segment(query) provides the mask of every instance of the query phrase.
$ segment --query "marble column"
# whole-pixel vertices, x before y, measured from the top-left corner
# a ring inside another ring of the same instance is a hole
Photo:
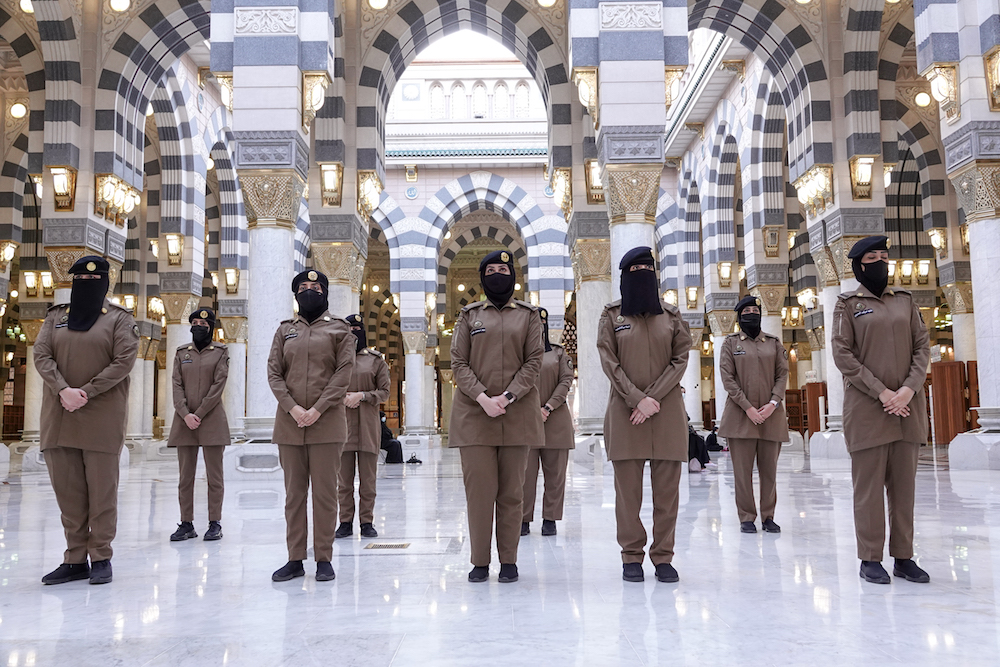
[[[247,346],[248,322],[246,317],[223,317],[221,321],[229,354],[229,375],[223,399],[232,438],[241,440],[244,436],[244,421],[246,413],[247,375]]]
[[[157,366],[156,377],[157,405],[157,416],[165,425],[169,424],[173,417],[173,413],[168,411],[168,394],[170,390],[170,373],[166,367],[165,360],[165,354],[158,354],[154,362]],[[166,430],[164,430],[164,440],[166,436]]]
[[[40,434],[41,407],[43,390],[43,381],[35,367],[33,345],[27,345],[27,353],[25,375],[25,399],[24,420],[22,440],[26,442],[38,442]]]
[[[826,339],[823,352],[824,358],[823,362],[824,376],[826,383],[827,431],[843,431],[843,412],[844,392],[843,377],[836,365],[833,358],[833,349],[829,342],[829,338],[834,330],[834,310],[842,288],[837,285],[824,287],[821,293],[821,297],[823,308],[824,327]]]
[[[427,334],[423,332],[403,332],[405,354],[405,379],[406,387],[404,395],[404,434],[409,435],[433,435],[435,431],[427,417],[425,402],[433,404],[432,387],[427,385],[427,375],[425,371],[425,355],[427,340]]]
[[[611,384],[602,370],[597,347],[597,333],[600,316],[606,304],[612,301],[612,285],[610,265],[611,243],[606,239],[578,239],[573,246],[573,264],[576,292],[578,403],[578,429],[580,433],[603,433],[603,425]]]
[[[691,424],[696,430],[705,428],[703,419],[701,381],[701,356],[702,352],[701,341],[703,333],[702,329],[692,328],[691,334],[693,342],[689,355],[688,365],[681,383],[685,390],[684,400],[686,411]]]
[[[973,301],[972,283],[967,282],[955,282],[943,286],[943,292],[951,310],[952,322],[953,346],[955,353],[955,360],[964,362],[977,359],[975,320]]]
[[[620,299],[620,273],[618,269],[622,257],[634,247],[647,246],[656,254],[653,236],[662,169],[662,164],[635,164],[607,165],[603,179],[610,219],[610,271],[613,299]]]
[[[143,439],[143,408],[145,381],[145,365],[143,361],[146,349],[150,343],[150,338],[143,337],[140,341],[138,357],[129,375],[129,388],[127,406],[126,439],[135,441]]]
[[[183,345],[190,344],[192,340],[188,319],[191,313],[198,305],[199,297],[189,293],[170,294],[160,294],[164,304],[166,322],[166,373],[168,377],[172,375],[177,348]],[[168,437],[172,422],[174,412],[173,391],[168,391],[165,400],[166,414],[159,415],[164,419],[164,438]]]
[[[776,337],[783,341],[783,326],[781,318],[781,309],[785,304],[785,300],[788,290],[787,285],[757,285],[750,292],[761,300],[761,330]]]
[[[311,247],[314,266],[328,277],[330,284],[329,299],[329,311],[336,317],[344,318],[358,312],[359,305],[358,295],[354,288],[355,276],[363,272],[364,260],[354,243],[322,243],[312,242]]]
[[[454,378],[453,373],[450,369],[443,369],[439,372],[441,384],[441,406],[442,404],[440,429],[442,433],[447,434],[448,432],[455,387],[453,383]]]
[[[427,357],[425,353],[425,363],[423,367],[423,381],[422,385],[425,395],[423,403],[424,408],[423,423],[427,426],[435,433],[437,432],[437,391],[436,370],[434,366],[426,363]],[[433,355],[433,350],[429,350]]]
[[[713,372],[714,390],[714,398],[716,409],[716,423],[720,423],[725,404],[727,393],[722,382],[721,375],[719,371],[722,347],[726,336],[732,332],[736,321],[736,313],[732,310],[716,310],[708,312],[708,319],[711,330],[711,336],[713,348],[714,366]]]
[[[151,439],[156,396],[154,391],[155,383],[155,348],[158,344],[159,340],[153,340],[151,345],[144,359],[136,362],[144,366],[143,379],[142,424],[142,432],[147,439]]]

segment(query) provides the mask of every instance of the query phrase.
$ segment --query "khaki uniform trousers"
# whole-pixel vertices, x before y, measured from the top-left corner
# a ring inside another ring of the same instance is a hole
[[[494,513],[496,518],[496,539],[500,564],[516,564],[522,514],[522,499],[525,471],[529,448],[525,446],[462,446],[460,451],[467,502],[472,564],[477,567],[489,566],[491,559],[491,547]]]
[[[854,494],[854,516],[859,559],[867,561],[882,561],[885,539],[885,510],[884,497],[887,493],[890,529],[889,550],[891,558],[911,559],[913,552],[915,478],[920,447],[912,442],[898,441],[887,444],[857,451],[851,453]]]
[[[117,500],[120,448],[118,453],[107,453],[62,447],[51,447],[44,450],[44,457],[60,511],[67,544],[63,562],[71,564],[87,563],[88,555],[92,562],[111,559],[113,552],[111,544],[116,534],[117,522]]]
[[[644,550],[647,540],[647,534],[640,518],[643,489],[643,474],[646,461],[642,459],[613,460],[615,481],[616,503],[617,537],[622,550],[622,563],[643,563]],[[682,462],[665,460],[650,460],[651,481],[653,505],[653,539],[649,549],[649,558],[654,565],[671,562],[674,553],[675,533],[679,501],[679,484],[682,466]]]
[[[305,560],[307,555],[308,520],[307,515],[307,500],[310,482],[312,486],[314,559],[318,562],[330,562],[332,558],[337,516],[337,479],[341,457],[342,444],[331,444],[279,445],[279,460],[284,472],[286,498],[285,503],[286,539],[289,561]]]
[[[353,523],[355,513],[354,490],[355,466],[357,466],[359,481],[359,512],[361,524],[373,523],[374,507],[376,495],[376,483],[378,455],[373,453],[358,451],[345,451],[342,455],[338,481],[340,512],[340,522],[345,523]]]
[[[727,438],[734,474],[735,498],[740,522],[753,522],[757,517],[757,510],[754,499],[753,486],[753,476],[754,460],[756,460],[760,483],[760,515],[762,519],[773,519],[777,500],[776,487],[776,468],[782,445],[777,442],[757,439]]]
[[[530,523],[534,517],[538,472],[540,463],[543,472],[544,486],[542,513],[542,520],[562,521],[569,449],[548,449],[538,448],[529,450],[523,493],[523,514],[522,521]]]
[[[198,455],[198,450],[202,449],[208,487],[209,521],[220,521],[224,496],[224,481],[223,462],[224,446],[180,446],[176,447],[180,475],[178,487],[178,495],[182,522],[194,522],[194,489]]]

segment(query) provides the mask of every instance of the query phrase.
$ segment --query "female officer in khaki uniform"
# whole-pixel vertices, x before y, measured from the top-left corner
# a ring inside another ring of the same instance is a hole
[[[268,361],[268,382],[279,403],[272,440],[279,446],[279,460],[283,469],[286,493],[285,510],[288,563],[273,573],[272,581],[285,581],[304,575],[303,561],[307,552],[308,521],[306,514],[308,490],[312,484],[314,547],[317,581],[330,581],[336,577],[331,563],[337,510],[337,478],[343,445],[348,438],[344,399],[350,380],[355,358],[355,339],[346,323],[328,312],[328,278],[320,272],[309,270],[296,275],[291,285],[299,308],[297,316],[280,324],[274,338]]]
[[[735,307],[741,332],[726,336],[720,356],[720,374],[728,396],[722,418],[719,434],[727,439],[733,466],[736,502],[742,533],[756,533],[755,521],[757,514],[753,492],[753,470],[755,457],[759,473],[762,530],[779,534],[780,528],[773,520],[776,503],[776,467],[782,444],[788,441],[787,421],[782,403],[787,383],[788,367],[785,348],[778,338],[761,331],[760,299],[747,295]]]
[[[381,442],[381,424],[378,406],[389,397],[390,381],[388,366],[377,351],[367,348],[363,322],[359,314],[347,316],[346,320],[356,340],[356,356],[350,383],[344,401],[347,411],[348,438],[343,450],[338,483],[340,507],[340,525],[336,532],[336,538],[352,536],[355,511],[354,492],[355,466],[359,474],[360,528],[362,537],[373,538],[379,536],[373,525],[378,455]]]
[[[130,313],[105,299],[109,289],[109,262],[97,256],[86,256],[76,261],[69,271],[73,278],[70,304],[51,307],[34,346],[34,364],[43,381],[40,442],[61,515],[67,544],[62,566],[42,578],[44,584],[60,584],[89,577],[91,585],[112,582],[111,543],[116,533],[119,459],[125,436],[129,375],[136,359],[139,339],[138,327]]]
[[[575,433],[570,409],[566,401],[574,376],[572,361],[561,346],[550,343],[546,309],[542,308],[539,312],[542,321],[545,352],[536,386],[542,403],[541,409],[545,438],[544,447],[529,450],[524,486],[521,536],[529,534],[529,527],[534,515],[538,471],[540,463],[544,474],[544,487],[541,535],[546,536],[557,535],[555,521],[562,520],[569,449],[575,448]]]
[[[512,254],[505,250],[492,252],[483,259],[479,267],[482,285],[488,299],[463,307],[455,325],[451,350],[452,368],[459,391],[455,394],[450,421],[449,446],[460,448],[468,511],[472,569],[468,577],[472,583],[488,580],[494,511],[496,518],[496,538],[501,566],[498,581],[505,583],[517,581],[518,575],[516,563],[524,479],[529,447],[540,447],[545,442],[538,393],[535,385],[544,353],[541,321],[536,307],[513,299],[515,280]]]
[[[855,525],[861,578],[869,582],[887,584],[891,581],[881,564],[885,538],[884,488],[888,494],[890,521],[889,553],[895,559],[893,575],[914,582],[929,583],[929,575],[912,561],[915,481],[919,447],[927,441],[927,416],[924,386],[929,358],[929,337],[917,305],[908,291],[888,287],[888,238],[876,235],[857,242],[849,253],[855,275],[861,284],[857,291],[840,295],[836,306],[832,336],[833,358],[845,381],[844,416],[845,437],[852,462]]]
[[[604,307],[598,329],[598,348],[604,372],[610,380],[611,388],[604,426],[607,453],[614,466],[618,541],[622,548],[623,579],[632,582],[644,581],[642,566],[647,535],[640,518],[645,461],[650,460],[653,505],[653,540],[648,553],[659,581],[676,582],[680,578],[671,564],[678,507],[678,490],[682,464],[688,460],[687,420],[680,385],[687,363],[691,339],[689,328],[676,307],[661,301],[652,253],[650,247],[639,247],[627,252],[620,263],[622,299]]]
[[[181,541],[198,537],[193,525],[194,515],[194,486],[199,446],[202,450],[208,485],[209,525],[204,537],[205,542],[222,539],[221,520],[224,492],[223,457],[224,447],[230,443],[230,433],[222,397],[227,382],[229,361],[226,345],[212,341],[217,319],[211,308],[200,308],[189,315],[193,342],[179,347],[176,352],[173,373],[173,393],[175,412],[167,447],[176,447],[180,472],[178,488],[181,522],[170,537],[171,541]]]

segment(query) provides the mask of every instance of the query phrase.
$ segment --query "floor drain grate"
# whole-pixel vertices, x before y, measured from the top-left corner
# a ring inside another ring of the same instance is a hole
[[[405,549],[409,547],[411,543],[370,543],[364,549]]]

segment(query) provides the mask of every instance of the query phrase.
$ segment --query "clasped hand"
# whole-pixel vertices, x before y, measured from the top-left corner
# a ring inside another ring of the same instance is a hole
[[[60,401],[64,409],[70,412],[74,412],[85,406],[89,399],[86,392],[84,390],[77,388],[66,387],[59,392]]]
[[[345,407],[354,409],[359,407],[362,401],[363,396],[363,392],[348,392],[345,396],[344,401]]]
[[[200,425],[202,420],[199,417],[192,413],[190,413],[184,417],[184,421],[187,426],[190,430],[196,430]]]
[[[641,399],[636,408],[631,412],[630,421],[633,425],[640,425],[660,411],[660,403],[651,397],[646,397]]]
[[[315,408],[305,409],[297,405],[290,410],[290,414],[296,421],[298,428],[304,428],[312,425],[317,421],[320,416],[320,414]]]
[[[754,424],[758,425],[762,425],[767,418],[775,411],[775,405],[769,402],[760,408],[748,408],[745,412]]]
[[[484,391],[476,399],[479,404],[489,417],[495,418],[506,413],[505,407],[510,403],[504,396],[489,397]]]
[[[906,417],[910,415],[910,410],[908,405],[914,394],[913,390],[905,386],[895,391],[887,389],[879,394],[879,399],[883,405],[884,411],[895,416]]]

